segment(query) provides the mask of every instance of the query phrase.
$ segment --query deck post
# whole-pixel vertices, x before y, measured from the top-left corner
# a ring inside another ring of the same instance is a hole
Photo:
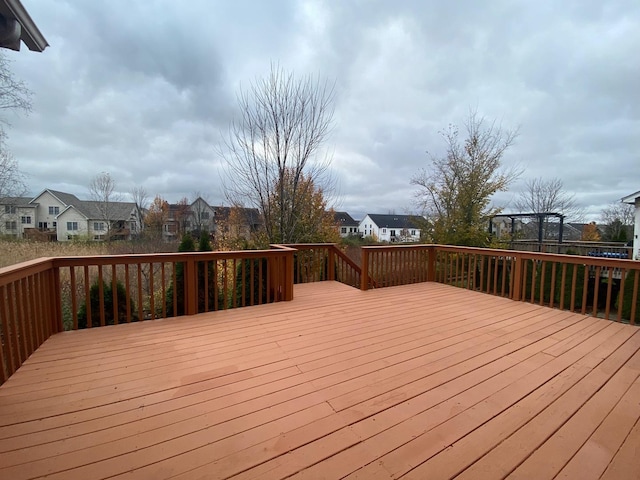
[[[428,260],[427,281],[431,282],[435,281],[436,261],[436,248],[434,245],[430,245],[427,250],[428,254],[427,262]]]
[[[522,299],[523,271],[523,264],[524,260],[520,255],[516,255],[515,262],[515,266],[513,276],[513,291],[511,297],[512,300],[519,301]]]
[[[369,270],[369,266],[368,251],[366,247],[362,247],[361,250],[362,254],[361,277],[361,290],[367,290],[368,288]]]
[[[62,318],[62,302],[61,295],[60,272],[60,267],[54,266],[51,270],[53,276],[51,297],[52,301],[51,310],[53,312],[52,319],[52,333],[57,333],[63,331]]]
[[[293,300],[294,271],[294,256],[295,250],[292,249],[284,252],[283,262],[284,268],[284,275],[282,276],[284,284],[283,287],[284,301],[289,301]]]
[[[193,315],[197,314],[197,300],[198,294],[196,285],[197,279],[196,261],[192,258],[188,258],[184,263],[184,274],[186,298],[185,313],[187,315]]]
[[[327,248],[328,264],[327,280],[334,281],[335,279],[335,249],[337,248],[335,244],[332,244]]]

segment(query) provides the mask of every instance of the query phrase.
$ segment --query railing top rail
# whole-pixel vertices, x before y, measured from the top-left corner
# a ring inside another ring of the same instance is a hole
[[[191,259],[198,260],[217,260],[245,258],[260,258],[281,256],[286,253],[286,250],[280,249],[272,249],[268,250],[249,250],[227,251],[191,252],[139,254],[102,255],[92,256],[76,256],[52,257],[53,266],[57,267],[91,265],[129,264],[144,263],[181,262]]]
[[[53,257],[45,257],[36,259],[5,267],[0,268],[0,286],[8,284],[14,281],[25,277],[31,275],[49,270],[53,267]]]

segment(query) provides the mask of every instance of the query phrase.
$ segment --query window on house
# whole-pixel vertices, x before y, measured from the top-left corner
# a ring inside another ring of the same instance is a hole
[[[200,217],[204,220],[207,220],[211,217],[210,216],[209,212],[202,212],[202,217]]]
[[[16,212],[16,206],[14,205],[5,205],[5,214],[15,214]]]
[[[52,222],[52,225],[54,229],[57,227],[57,222],[53,221],[55,222]]]
[[[390,236],[393,237],[397,236],[396,235],[396,231],[395,230],[391,230],[390,232]]]
[[[21,224],[31,224],[31,217],[29,216],[21,216]]]
[[[70,231],[77,231],[78,229],[78,222],[67,222],[67,230]]]
[[[15,221],[6,221],[5,224],[5,229],[8,230],[16,230],[17,228],[17,222]]]
[[[411,235],[414,236],[416,235],[416,230],[411,230]]]
[[[383,228],[382,231],[383,234],[386,234],[386,228]]]
[[[59,213],[59,207],[57,206],[50,206],[48,207],[49,215],[58,215]]]
[[[105,230],[105,223],[103,222],[94,222],[93,227],[94,230],[98,230],[100,231]]]
[[[346,234],[347,232],[347,228],[345,227],[341,227],[341,233]]]

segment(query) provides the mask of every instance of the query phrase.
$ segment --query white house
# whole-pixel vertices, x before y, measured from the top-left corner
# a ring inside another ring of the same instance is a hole
[[[29,204],[30,198],[22,197],[5,197],[0,200],[0,235],[4,235],[16,238],[22,238],[24,233],[24,229],[32,227],[35,217],[35,207]]]
[[[632,259],[640,260],[640,190],[623,198],[620,200],[624,203],[630,204],[635,206],[634,225],[632,255]]]
[[[126,202],[113,202],[108,205],[106,216],[99,202],[80,200],[74,195],[49,189],[46,189],[32,198],[6,198],[0,200],[0,233],[18,238],[23,238],[32,235],[39,238],[55,239],[59,241],[64,241],[79,237],[95,240],[130,238],[132,232],[139,232],[142,227],[142,218],[134,203]]]
[[[335,212],[334,217],[339,233],[341,237],[359,236],[359,222],[355,220],[346,212]]]
[[[362,236],[372,236],[380,241],[393,242],[418,242],[420,239],[419,217],[408,215],[398,215],[368,214],[360,221],[358,229]]]

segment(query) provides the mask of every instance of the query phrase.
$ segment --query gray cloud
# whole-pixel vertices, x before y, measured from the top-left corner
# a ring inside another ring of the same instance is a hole
[[[197,190],[222,203],[220,139],[236,112],[236,93],[267,72],[272,61],[299,74],[310,73],[336,82],[335,129],[326,147],[333,157],[332,170],[339,183],[340,207],[355,213],[403,211],[412,208],[411,175],[430,162],[427,153],[443,154],[445,146],[438,132],[451,123],[461,123],[471,107],[508,128],[520,128],[520,137],[504,158],[506,165],[521,165],[525,172],[509,191],[496,196],[495,202],[508,205],[528,177],[560,177],[594,219],[603,205],[638,189],[640,176],[640,94],[637,87],[640,65],[636,59],[640,44],[640,3],[633,1],[495,2],[279,1],[174,1],[106,2],[23,1],[51,45],[43,54],[9,52],[16,75],[25,80],[35,94],[33,113],[27,117],[12,117],[9,144],[35,192],[47,186],[83,194],[91,176],[109,170],[124,192],[137,183],[174,201]]]

